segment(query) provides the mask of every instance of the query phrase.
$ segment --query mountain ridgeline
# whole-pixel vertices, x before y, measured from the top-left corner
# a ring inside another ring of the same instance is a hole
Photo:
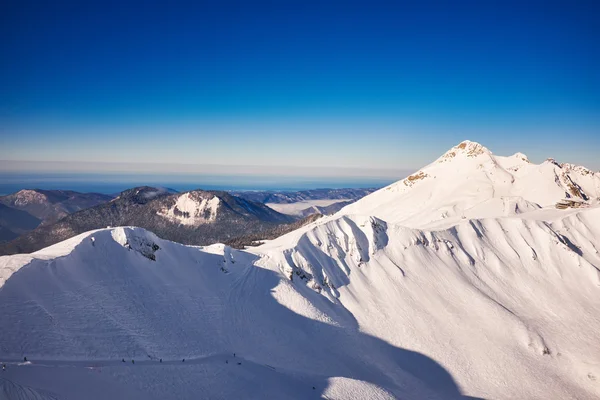
[[[283,217],[259,204],[217,192],[196,191],[172,195],[148,187],[127,191],[113,202],[68,216],[62,221],[90,219],[153,227],[159,235],[137,227],[116,227],[87,232],[35,253],[0,257],[0,358],[9,365],[0,375],[0,394],[9,393],[9,398],[64,399],[247,399],[493,399],[600,399],[600,295],[600,173],[550,160],[534,165],[522,153],[499,157],[480,144],[466,141],[406,178],[373,193],[331,215],[307,221],[296,229],[261,245],[240,250],[221,244],[192,247],[159,238],[176,230],[184,241],[208,228],[228,227],[243,236],[244,220],[271,226]]]
[[[83,193],[67,190],[24,189],[12,194],[4,196],[0,196],[0,203],[12,208],[26,212],[40,220],[42,224],[51,224],[72,213],[110,201],[114,197],[105,194],[95,193]]]
[[[149,187],[139,187],[124,191],[117,197],[109,202],[68,215],[56,223],[42,226],[10,242],[0,245],[0,255],[33,252],[84,232],[109,226],[137,226],[153,231],[162,238],[186,244],[201,245],[230,240],[236,237],[270,231],[277,226],[294,222],[295,218],[277,212],[263,204],[247,200],[222,191],[206,191],[198,190],[181,193],[172,193],[166,190]]]
[[[58,190],[24,189],[12,194],[0,197],[0,243],[11,241],[41,225],[51,224],[71,213],[109,201],[114,197],[97,193],[81,193],[72,191]]]
[[[344,188],[342,189],[317,189],[298,191],[231,191],[230,194],[242,197],[248,200],[263,203],[275,203],[280,204],[293,203],[311,200],[338,200],[355,201],[373,192],[378,189],[372,188]]]

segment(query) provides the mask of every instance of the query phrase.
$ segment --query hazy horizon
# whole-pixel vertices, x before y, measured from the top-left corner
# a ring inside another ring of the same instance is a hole
[[[395,171],[417,170],[465,139],[480,142],[496,154],[507,155],[522,151],[537,163],[549,157],[600,171],[600,33],[596,19],[600,6],[599,2],[432,2],[417,3],[326,3],[236,3],[233,7],[211,2],[175,7],[133,3],[104,5],[77,2],[43,3],[31,8],[19,1],[3,4],[0,50],[7,61],[0,66],[0,159],[15,173],[27,173],[27,162],[65,162],[71,172],[113,173],[119,164],[130,163],[129,173],[149,164],[160,166],[221,165],[207,174],[227,174],[251,166],[258,176],[274,170],[283,177],[320,177],[328,169],[348,178],[391,178]],[[172,173],[186,173],[186,166],[169,169]]]
[[[149,186],[170,188],[179,191],[185,191],[198,189],[211,190],[242,191],[294,191],[314,189],[376,188],[384,187],[398,179],[378,179],[374,178],[368,179],[329,177],[316,178],[312,177],[302,177],[251,175],[198,175],[190,174],[186,175],[170,174],[113,174],[91,173],[21,173],[5,174],[0,172],[0,196],[10,194],[25,189],[60,190],[71,190],[81,192],[94,192],[108,194],[115,194],[127,189],[140,186]]]

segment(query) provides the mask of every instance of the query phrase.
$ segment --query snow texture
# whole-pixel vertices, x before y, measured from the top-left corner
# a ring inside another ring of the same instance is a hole
[[[259,247],[239,251],[220,244],[202,247],[187,246],[163,240],[140,228],[124,227],[95,230],[30,255],[0,256],[0,327],[0,360],[8,365],[0,375],[0,393],[12,398],[41,399],[165,399],[311,398],[346,399],[456,399],[460,398],[521,399],[592,399],[600,397],[600,348],[597,341],[600,330],[600,176],[582,168],[550,161],[532,165],[523,154],[499,158],[477,143],[463,142],[424,169],[341,210]],[[556,209],[557,201],[578,198],[583,206]]]
[[[267,206],[278,212],[285,214],[297,216],[305,216],[310,214],[306,211],[313,211],[310,213],[319,212],[318,207],[324,207],[329,206],[336,203],[347,201],[347,199],[330,199],[324,200],[320,199],[318,200],[307,200],[298,202],[290,203],[266,203]]]
[[[175,204],[171,207],[158,213],[160,215],[170,219],[170,220],[184,225],[195,226],[200,224],[213,222],[216,220],[217,212],[220,202],[219,198],[215,196],[210,199],[193,197],[191,193],[185,193],[178,198]]]

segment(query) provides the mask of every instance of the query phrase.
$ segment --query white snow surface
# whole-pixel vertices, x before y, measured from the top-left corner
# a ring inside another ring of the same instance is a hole
[[[220,201],[216,195],[209,199],[197,197],[188,192],[181,195],[173,206],[167,209],[158,212],[158,214],[182,225],[194,226],[206,223],[215,222]]]
[[[477,143],[465,142],[410,177],[372,194],[338,212],[256,248],[240,251],[218,244],[198,248],[165,241],[140,228],[122,227],[92,231],[33,254],[0,257],[0,361],[7,362],[7,370],[0,374],[0,397],[34,399],[166,399],[312,398],[345,399],[442,399],[475,398],[498,399],[591,399],[600,398],[600,234],[599,175],[580,167],[548,161],[540,165],[530,164],[523,154],[499,158]],[[553,205],[568,196],[584,201],[583,208],[560,210]]]
[[[307,209],[312,207],[317,213],[318,210],[314,206],[328,206],[340,202],[347,201],[347,199],[320,199],[316,200],[307,200],[298,202],[290,203],[266,203],[265,205],[278,212],[289,215],[297,216],[301,216],[303,211]]]
[[[600,173],[595,173],[583,167],[556,163],[552,158],[539,165],[530,163],[525,155],[518,153],[509,157],[495,156],[485,147],[475,142],[465,141],[451,149],[436,161],[408,177],[351,204],[341,211],[345,214],[356,214],[377,216],[389,222],[416,228],[439,229],[457,224],[460,219],[473,219],[485,217],[501,217],[533,211],[539,208],[554,208],[555,204],[564,199],[576,199],[592,203],[600,197]]]

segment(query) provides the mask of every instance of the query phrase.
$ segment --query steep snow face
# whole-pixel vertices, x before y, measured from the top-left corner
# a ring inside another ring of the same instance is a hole
[[[591,205],[600,198],[600,174],[569,164],[559,164],[551,160],[538,165],[530,163],[526,156],[521,153],[508,157],[496,156],[483,146],[477,143],[465,141],[451,149],[436,161],[404,179],[378,191],[344,208],[342,214],[373,215],[389,222],[397,223],[416,228],[444,228],[457,223],[464,219],[512,215],[544,208],[553,208],[563,199],[575,199]]]
[[[250,251],[269,256],[262,261],[267,265],[276,266],[288,280],[322,295],[333,303],[341,303],[356,319],[360,329],[395,346],[426,354],[448,370],[466,394],[478,397],[500,399],[529,398],[573,398],[590,399],[599,397],[600,354],[596,332],[600,331],[600,207],[568,212],[552,210],[552,215],[533,213],[527,218],[511,217],[466,220],[450,228],[435,231],[415,229],[362,216],[340,216],[288,235]],[[534,219],[542,214],[546,220]]]
[[[210,223],[216,220],[218,208],[220,203],[220,199],[216,195],[209,199],[200,197],[197,193],[185,193],[178,198],[175,204],[171,207],[158,212],[158,214],[184,225],[193,226],[201,224]]]
[[[155,262],[156,258],[155,254],[161,247],[156,243],[158,240],[157,236],[150,232],[137,228],[126,228],[121,227],[113,229],[112,233],[112,238],[118,243],[129,250],[135,251],[147,258]],[[93,245],[95,245],[95,237],[91,237],[90,239]]]

